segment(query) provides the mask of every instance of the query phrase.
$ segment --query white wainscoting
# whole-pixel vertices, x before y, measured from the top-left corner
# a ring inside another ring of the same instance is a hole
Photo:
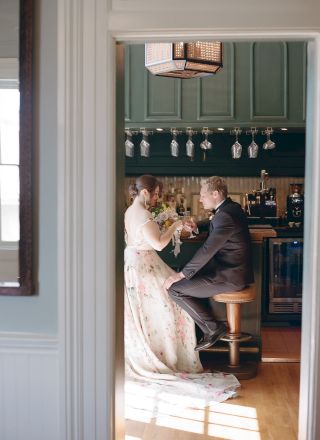
[[[58,375],[59,371],[58,354],[58,342],[57,338],[45,335],[17,333],[0,333],[0,440],[59,440],[59,384]]]

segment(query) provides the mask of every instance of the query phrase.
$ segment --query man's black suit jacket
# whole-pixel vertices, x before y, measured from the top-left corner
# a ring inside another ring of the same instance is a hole
[[[182,271],[184,275],[188,280],[196,276],[203,276],[216,282],[232,284],[241,288],[253,282],[251,242],[246,215],[239,204],[227,198],[218,208],[210,223],[208,238],[202,246],[185,266]]]

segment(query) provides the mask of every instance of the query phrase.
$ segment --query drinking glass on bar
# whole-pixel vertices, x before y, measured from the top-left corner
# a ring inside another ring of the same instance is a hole
[[[193,218],[190,214],[191,214],[190,211],[185,211],[182,219],[183,225],[183,232],[184,230],[186,234],[183,235],[187,236],[187,233],[189,233],[188,238],[193,238],[196,236],[192,233],[195,232],[196,232],[197,228],[196,224]]]

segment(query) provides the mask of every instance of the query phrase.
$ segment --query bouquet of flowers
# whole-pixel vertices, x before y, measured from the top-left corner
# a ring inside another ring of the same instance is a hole
[[[175,210],[162,202],[163,203],[159,203],[150,209],[153,218],[159,226],[159,227],[162,232],[168,229],[175,221],[179,220],[179,216]],[[174,247],[173,252],[176,258],[180,251],[180,247],[182,243],[180,239],[181,229],[178,228],[174,233],[172,237],[172,244]]]
[[[151,213],[153,218],[157,223],[159,226],[161,231],[163,231],[169,228],[173,223],[179,219],[177,212],[164,203],[162,202],[163,203],[158,203],[158,204],[151,208]]]

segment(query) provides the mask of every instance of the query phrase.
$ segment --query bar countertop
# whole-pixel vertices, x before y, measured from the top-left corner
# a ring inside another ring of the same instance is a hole
[[[274,228],[268,227],[260,227],[260,224],[258,228],[252,227],[249,228],[250,233],[252,242],[262,242],[263,238],[270,237],[277,237],[277,232]],[[181,237],[182,242],[201,242],[205,241],[209,233],[205,232],[201,232],[193,238]]]

